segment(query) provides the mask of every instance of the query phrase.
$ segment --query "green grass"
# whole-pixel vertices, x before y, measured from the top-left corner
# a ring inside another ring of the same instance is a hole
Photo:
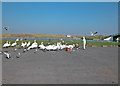
[[[81,37],[85,36],[85,38],[91,40],[95,39],[98,40],[102,40],[109,37],[109,36],[98,35],[92,36],[88,36],[82,35],[84,36],[76,36],[79,38],[83,38]]]
[[[6,34],[2,34],[2,38],[59,38],[57,39],[62,38],[67,38],[66,35],[62,35],[50,34],[14,34],[8,33]],[[98,40],[102,40],[110,36],[97,35],[95,36],[85,36],[87,40],[88,39],[92,39],[91,40],[95,39]],[[76,38],[81,39],[84,35],[79,35],[81,36],[76,35],[72,35],[71,38],[72,40],[72,38]]]
[[[93,46],[100,47],[104,45],[109,46],[116,46],[120,45],[120,43],[114,42],[99,42],[91,41],[87,41],[87,44],[85,44],[89,47]],[[42,42],[44,42],[44,45],[47,45],[48,41],[50,44],[54,44],[58,42],[62,42],[59,40],[50,40],[52,41],[46,40],[37,40],[37,43],[40,44]],[[66,43],[69,44],[79,44],[79,46],[82,46],[83,42],[81,41],[64,41],[63,45],[64,44]],[[32,43],[35,41],[33,40],[27,40],[23,41],[26,42],[30,41]],[[7,40],[2,40],[2,47],[3,45]],[[9,40],[11,43],[15,42],[15,40]],[[21,41],[20,41],[16,43],[20,44],[18,45],[21,45]],[[1,42],[1,41],[0,40],[0,42]]]
[[[8,33],[6,34],[2,34],[2,38],[39,38],[37,39],[44,38],[49,38],[47,39],[51,38],[50,39],[54,38],[57,39],[62,38],[66,39],[67,38],[66,35],[62,35],[50,34],[12,34]],[[88,47],[91,46],[95,46],[99,47],[104,45],[111,46],[115,46],[120,45],[120,43],[114,42],[101,42],[91,41],[87,41],[87,45]],[[110,36],[97,35],[95,36],[86,36],[85,35],[86,39],[89,39],[94,40],[92,39],[97,40],[102,40]],[[45,46],[46,45],[47,45],[48,42],[50,42],[50,44],[53,44],[57,42],[60,42],[60,40],[50,40],[52,41],[46,40],[37,40],[38,44],[43,41]],[[65,41],[65,43],[70,44],[79,44],[79,46],[82,46],[82,41]],[[74,38],[76,38],[81,39],[84,35],[79,36],[77,35],[72,35],[71,39]],[[1,41],[0,39],[0,49],[7,40],[3,40]],[[12,43],[15,41],[13,40],[8,40]],[[32,43],[34,41],[32,40],[28,40]],[[19,45],[21,45],[21,42],[18,42]],[[28,41],[27,39],[26,41]]]
[[[64,35],[60,35],[52,34],[2,34],[2,38],[68,38]]]
[[[104,45],[109,46],[116,46],[120,45],[120,43],[114,42],[99,42],[89,41],[91,42],[87,42],[87,46],[95,46],[100,47]]]

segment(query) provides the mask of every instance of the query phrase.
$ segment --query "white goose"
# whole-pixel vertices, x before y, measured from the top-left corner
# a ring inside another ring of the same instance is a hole
[[[55,45],[48,45],[47,47],[46,45],[46,50],[50,50],[48,51],[53,50],[58,50],[58,47]]]
[[[62,45],[61,49],[65,49],[67,45]]]
[[[6,52],[2,52],[7,56],[5,57],[9,59],[10,58],[10,54]]]
[[[8,40],[3,46],[3,48],[11,47],[9,46],[11,45],[10,42],[8,44]]]
[[[16,41],[19,41],[19,38],[17,38]]]
[[[30,47],[29,46],[27,50],[34,49],[32,48],[37,48],[38,45],[35,39],[34,42]]]
[[[62,45],[61,42],[59,43],[57,43],[58,49],[62,49],[61,50],[66,48],[66,45]]]
[[[52,50],[58,50],[59,47],[55,45],[54,44]]]
[[[12,46],[11,45],[11,43],[9,41],[8,47]]]
[[[31,46],[30,45],[30,40],[27,44],[27,47]]]
[[[24,48],[27,44],[27,42],[23,43],[22,41],[21,47],[23,47]]]
[[[3,48],[6,48],[8,45],[8,40],[3,46]]]
[[[76,46],[74,44],[72,45],[67,45],[66,48],[68,48],[72,49]]]
[[[17,45],[16,40],[11,46],[13,47]]]
[[[59,41],[57,44],[57,47],[60,51],[61,47],[61,43]]]
[[[40,43],[42,44],[37,47],[40,48],[42,50],[46,49],[46,48],[43,44],[43,42]]]

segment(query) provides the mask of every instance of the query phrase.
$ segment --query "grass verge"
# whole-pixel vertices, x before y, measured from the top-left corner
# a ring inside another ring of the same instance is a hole
[[[95,47],[100,47],[105,46],[112,47],[120,45],[120,43],[116,42],[101,42],[91,41],[87,41],[87,45],[86,43],[87,47],[97,46]],[[45,45],[49,44],[47,43],[54,44],[58,42],[62,42],[60,40],[37,40],[38,45],[42,42],[44,42],[44,46]],[[68,44],[79,44],[80,47],[81,45],[82,47],[83,43],[82,41],[65,41],[61,43],[63,44],[67,43]],[[14,41],[16,40],[3,40],[1,41],[0,39],[1,46],[0,46],[1,48],[6,41],[10,41],[12,43],[16,42]],[[23,41],[24,42],[26,42],[30,41],[32,45],[32,43],[35,41],[33,40],[27,40]],[[21,45],[21,43],[23,43],[20,41],[16,43],[19,45]]]

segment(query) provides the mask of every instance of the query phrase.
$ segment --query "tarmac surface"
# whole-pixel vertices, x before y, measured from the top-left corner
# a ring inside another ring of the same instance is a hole
[[[118,82],[118,48],[116,47],[89,47],[85,50],[79,49],[78,50],[74,50],[70,52],[62,51],[50,51],[44,52],[38,49],[36,52],[35,49],[33,49],[24,53],[23,54],[23,49],[19,49],[15,52],[14,53],[14,48],[10,49],[3,49],[3,51],[7,51],[11,54],[11,58],[10,59],[6,59],[4,54],[2,57],[2,83],[5,84],[117,84]],[[18,51],[19,52],[21,53],[20,56],[17,55]],[[16,56],[20,57],[18,58],[16,58]]]

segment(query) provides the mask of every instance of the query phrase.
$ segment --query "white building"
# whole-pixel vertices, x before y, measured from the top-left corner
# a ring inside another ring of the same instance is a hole
[[[65,35],[69,38],[72,36],[70,35]]]

